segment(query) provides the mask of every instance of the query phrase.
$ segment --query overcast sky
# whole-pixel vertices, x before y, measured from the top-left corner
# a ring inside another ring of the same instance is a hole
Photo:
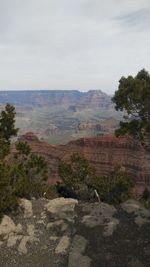
[[[117,89],[119,80],[121,76],[134,75],[140,70],[144,68],[150,72],[150,0],[0,0],[0,89],[78,89],[84,91],[91,89],[100,89],[105,92],[112,93]]]

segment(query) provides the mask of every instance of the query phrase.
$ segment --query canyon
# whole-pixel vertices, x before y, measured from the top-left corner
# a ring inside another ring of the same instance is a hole
[[[70,160],[70,156],[74,153],[79,153],[83,155],[87,158],[91,165],[95,167],[97,175],[108,175],[112,171],[113,171],[115,166],[119,165],[123,168],[130,174],[133,179],[135,183],[135,188],[137,193],[142,191],[146,187],[150,188],[150,153],[144,150],[144,148],[136,141],[130,137],[120,137],[118,138],[112,135],[101,135],[96,137],[86,138],[82,138],[75,141],[72,141],[65,145],[52,145],[38,139],[38,137],[31,132],[30,132],[20,137],[21,141],[27,141],[32,149],[33,153],[39,154],[46,157],[47,161],[48,161],[50,173],[49,178],[49,183],[54,184],[59,181],[58,168],[59,161],[62,160],[69,162]]]
[[[80,92],[76,90],[46,90],[48,91],[41,90],[39,91],[0,91],[0,110],[8,102],[14,105],[16,109],[16,126],[20,128],[19,133],[19,139],[28,141],[34,153],[40,154],[46,157],[49,165],[49,183],[54,184],[59,181],[58,168],[59,161],[62,160],[69,162],[70,156],[74,153],[79,153],[84,155],[95,168],[97,175],[107,175],[112,171],[116,165],[122,166],[133,178],[137,187],[136,191],[142,192],[143,188],[150,185],[150,153],[143,148],[138,142],[129,137],[124,137],[116,138],[113,134],[123,116],[121,112],[116,112],[110,96],[100,90],[91,90],[87,92]]]
[[[2,110],[7,102],[15,106],[16,112],[16,125],[20,130],[20,135],[24,134],[29,131],[35,132],[38,137],[52,144],[64,144],[82,137],[95,136],[101,133],[113,133],[118,126],[120,118],[122,118],[122,113],[115,111],[114,106],[111,100],[111,96],[108,95],[100,90],[91,90],[87,92],[82,92],[75,90],[41,90],[37,91],[0,91],[0,110]]]

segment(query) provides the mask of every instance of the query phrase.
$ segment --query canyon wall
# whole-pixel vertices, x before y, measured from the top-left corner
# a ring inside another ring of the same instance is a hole
[[[63,160],[69,162],[70,158],[72,154],[77,152],[83,154],[95,168],[98,175],[108,175],[114,168],[117,165],[123,166],[133,178],[136,184],[140,187],[150,186],[150,153],[146,152],[141,145],[131,138],[123,137],[117,138],[114,136],[106,135],[93,138],[82,138],[75,141],[72,141],[65,145],[51,145],[45,142],[39,141],[31,132],[21,137],[22,140],[27,140],[32,148],[33,152],[45,156],[48,161],[49,165],[50,171],[49,179],[50,183],[54,183],[59,180],[58,171],[58,164],[59,160]]]

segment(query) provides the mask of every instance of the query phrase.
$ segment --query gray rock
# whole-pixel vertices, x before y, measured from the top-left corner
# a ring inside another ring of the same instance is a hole
[[[18,252],[21,254],[27,254],[28,250],[27,249],[27,243],[38,242],[39,242],[39,239],[33,236],[23,236],[23,237],[18,247]]]
[[[62,255],[66,254],[70,245],[70,238],[69,237],[65,235],[65,236],[62,237],[59,242],[55,250],[55,253],[58,254],[64,254]]]
[[[22,228],[21,224],[15,225],[15,224],[12,219],[8,216],[4,215],[4,216],[0,225],[0,236],[8,236],[14,233],[18,233],[18,234],[22,232]]]
[[[68,225],[62,220],[57,220],[59,221],[56,221],[48,223],[46,227],[47,227],[47,229],[55,228],[59,228],[59,230],[63,232],[67,230],[68,229]]]
[[[146,223],[150,223],[150,211],[144,208],[144,206],[139,202],[135,200],[131,200],[133,199],[129,200],[125,202],[121,205],[122,209],[126,211],[126,212],[130,214],[130,213],[134,213],[135,217],[135,222],[139,227]]]
[[[111,221],[107,223],[106,222],[106,226],[104,228],[103,236],[111,236],[116,229],[118,224],[119,224],[119,220],[115,218],[111,218]]]
[[[108,236],[112,235],[114,231],[119,223],[119,220],[113,217],[113,215],[117,212],[114,206],[104,203],[100,202],[102,203],[87,204],[84,204],[82,210],[84,213],[88,213],[88,214],[83,216],[82,221],[83,224],[85,224],[85,226],[91,228],[102,225],[103,227],[104,225],[104,230],[103,234],[104,236]]]
[[[26,254],[27,253],[27,249],[26,245],[30,238],[29,236],[24,236],[21,241],[18,247],[18,252],[22,254]]]
[[[81,255],[84,253],[88,242],[87,241],[84,237],[77,235],[75,235],[69,255],[68,267],[75,267],[79,266],[86,267],[90,267],[91,265],[91,259],[87,256]]]
[[[13,236],[9,236],[7,242],[7,247],[12,247],[16,245],[17,241],[22,239],[24,237],[21,235],[11,235]]]
[[[78,204],[78,201],[74,199],[69,198],[65,198],[61,197],[62,198],[57,198],[49,201],[45,206],[46,209],[48,214],[50,214],[53,218],[57,220],[60,219],[64,219],[68,221],[73,221],[73,220],[75,216],[74,209],[76,204]]]
[[[19,204],[22,209],[23,209],[24,213],[24,218],[29,218],[33,216],[32,202],[26,199],[20,199],[20,203]]]

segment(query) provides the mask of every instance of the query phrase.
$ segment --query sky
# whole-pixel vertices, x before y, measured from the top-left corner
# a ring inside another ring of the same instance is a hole
[[[131,75],[135,76],[137,72],[144,68],[150,72],[150,0],[40,0],[0,0],[0,90],[17,89],[74,89],[85,91],[92,89],[99,89],[111,95],[118,87],[118,82],[121,77]]]

